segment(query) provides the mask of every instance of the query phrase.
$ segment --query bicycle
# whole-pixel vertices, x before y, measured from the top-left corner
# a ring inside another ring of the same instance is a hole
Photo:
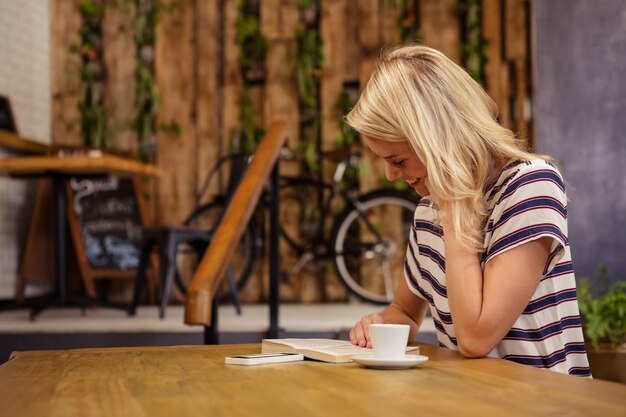
[[[362,194],[356,190],[342,186],[348,170],[354,171],[362,158],[360,152],[337,153],[325,153],[326,158],[334,160],[336,166],[331,182],[300,176],[280,175],[281,207],[291,207],[289,200],[294,200],[299,208],[307,208],[313,215],[314,223],[312,227],[291,231],[281,222],[279,229],[280,236],[297,255],[298,260],[289,271],[283,271],[285,278],[297,273],[308,263],[332,260],[336,275],[349,292],[361,300],[377,304],[386,304],[391,300],[398,281],[403,277],[404,256],[414,212],[419,198],[418,194],[386,189],[379,189]],[[234,277],[239,291],[246,285],[256,262],[263,252],[263,229],[259,215],[253,217],[247,227],[232,264]],[[208,203],[198,205],[184,224],[214,230],[227,202],[226,195],[219,195]],[[200,194],[205,193],[209,179],[227,160],[242,158],[242,153],[220,159],[207,178]],[[268,204],[262,200],[258,212],[268,210]],[[224,287],[221,300],[229,299],[228,288]],[[311,195],[317,195],[317,204],[310,206]],[[342,211],[332,210],[339,202]],[[305,209],[300,209],[299,214],[306,213]]]

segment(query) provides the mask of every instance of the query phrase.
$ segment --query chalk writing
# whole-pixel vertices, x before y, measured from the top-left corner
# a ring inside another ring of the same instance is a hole
[[[74,201],[74,208],[77,214],[81,214],[82,210],[80,203],[82,199],[93,194],[94,192],[113,191],[118,190],[119,181],[117,177],[110,177],[112,178],[94,180],[92,179],[85,179],[79,180],[72,178],[70,182],[72,189],[75,193],[73,201]]]
[[[104,252],[99,240],[86,231],[82,235],[86,253],[89,263],[93,266],[97,266],[101,267],[107,265],[108,259],[104,256]]]
[[[112,178],[101,178],[71,179],[70,186],[72,193],[72,202],[81,232],[85,253],[90,265],[95,268],[112,268],[122,270],[136,268],[139,262],[139,252],[138,247],[141,237],[142,225],[136,198],[133,181],[129,179]]]
[[[116,236],[106,236],[104,240],[104,244],[107,252],[112,256],[113,262],[119,269],[124,270],[137,267],[139,262],[139,252],[132,242],[120,238]]]

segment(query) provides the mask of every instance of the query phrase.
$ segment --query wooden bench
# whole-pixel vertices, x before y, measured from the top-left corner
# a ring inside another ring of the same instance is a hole
[[[286,125],[282,122],[273,122],[259,144],[252,160],[227,207],[224,215],[195,273],[187,291],[185,307],[185,323],[191,325],[204,325],[208,327],[215,327],[214,306],[213,300],[223,279],[236,247],[244,232],[245,228],[257,205],[264,187],[277,163],[281,147],[286,141]]]

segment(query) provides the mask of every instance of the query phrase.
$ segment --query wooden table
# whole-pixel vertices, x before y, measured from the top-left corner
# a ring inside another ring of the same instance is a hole
[[[23,138],[12,132],[0,129],[0,145],[13,151],[37,154],[46,154],[49,150],[49,146],[27,139]]]
[[[366,369],[356,364],[330,364],[312,361],[246,367],[223,364],[227,355],[260,352],[260,345],[215,345],[203,346],[93,349],[17,352],[0,369],[0,414],[8,416],[151,416],[324,416],[388,417],[393,416],[506,416],[626,416],[626,386],[617,383],[573,377],[497,359],[464,359],[454,351],[427,345],[421,346],[422,352],[431,359],[418,368],[396,371]]]
[[[85,305],[102,302],[75,294],[67,294],[66,287],[66,240],[67,217],[66,181],[73,177],[110,176],[112,175],[125,176],[141,175],[146,176],[161,176],[161,170],[156,166],[142,163],[135,160],[105,154],[97,150],[85,151],[80,155],[69,155],[64,157],[51,155],[8,158],[0,160],[0,175],[22,178],[37,178],[46,177],[51,178],[53,189],[53,201],[52,216],[55,266],[54,277],[56,286],[53,294],[34,304],[31,314],[32,319],[44,309],[52,306],[70,304]]]
[[[103,175],[116,175],[125,176],[134,175],[159,176],[163,173],[159,168],[153,165],[142,163],[136,160],[105,154],[95,150],[91,155],[59,157],[55,156],[36,156],[8,158],[0,160],[0,175],[6,175],[16,177],[30,177],[60,175],[70,176]]]

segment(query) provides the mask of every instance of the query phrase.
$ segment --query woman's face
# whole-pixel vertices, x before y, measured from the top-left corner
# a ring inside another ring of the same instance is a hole
[[[428,175],[427,171],[416,155],[408,142],[391,142],[365,137],[364,141],[374,153],[384,159],[385,165],[386,176],[389,181],[393,181],[398,179],[402,179],[420,195],[425,196],[430,194],[425,182]]]

